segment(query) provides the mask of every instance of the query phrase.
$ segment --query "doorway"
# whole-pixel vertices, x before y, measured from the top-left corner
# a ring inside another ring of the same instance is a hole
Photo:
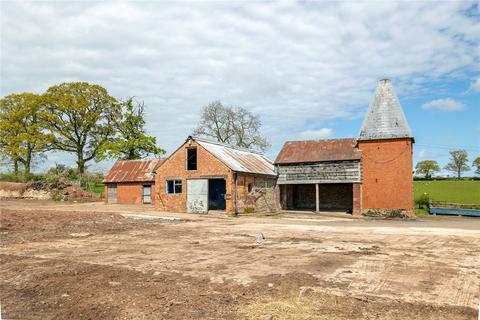
[[[226,210],[226,202],[225,198],[226,190],[226,183],[225,179],[209,179],[208,192],[208,204],[209,210]]]
[[[151,185],[143,185],[143,203],[146,204],[151,204]]]
[[[108,203],[113,204],[117,203],[117,184],[115,183],[110,183],[112,184],[108,184]]]

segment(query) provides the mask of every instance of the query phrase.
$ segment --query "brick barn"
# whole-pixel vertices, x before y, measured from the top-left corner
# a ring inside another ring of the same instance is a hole
[[[163,211],[169,211],[199,213],[205,213],[211,210],[216,210],[234,213],[275,211],[277,202],[275,189],[276,179],[273,162],[262,154],[253,151],[194,137],[189,138],[157,168],[155,180],[155,206]]]
[[[281,209],[289,210],[342,210],[349,211],[356,215],[367,214],[382,215],[396,212],[413,216],[413,181],[412,172],[413,168],[412,157],[414,139],[390,80],[379,80],[376,90],[360,132],[358,139],[341,139],[306,141],[294,141],[286,142],[275,161],[277,169]]]
[[[108,203],[131,204],[152,204],[155,200],[152,194],[154,189],[155,179],[154,174],[155,170],[165,159],[153,159],[151,160],[117,160],[104,180],[105,200]]]

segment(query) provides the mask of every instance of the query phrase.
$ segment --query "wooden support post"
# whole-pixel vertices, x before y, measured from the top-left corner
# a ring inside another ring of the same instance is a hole
[[[317,184],[319,183],[315,184],[316,190],[316,212],[319,212],[319,184]]]

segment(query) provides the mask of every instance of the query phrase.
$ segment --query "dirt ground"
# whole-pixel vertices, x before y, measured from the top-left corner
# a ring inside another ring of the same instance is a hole
[[[216,214],[207,216],[157,212],[149,207],[91,204],[63,204],[48,201],[1,201],[0,292],[2,319],[477,319],[480,300],[480,218],[428,217],[413,221],[352,219],[348,216],[333,214],[310,215],[291,213],[268,217],[226,217]]]

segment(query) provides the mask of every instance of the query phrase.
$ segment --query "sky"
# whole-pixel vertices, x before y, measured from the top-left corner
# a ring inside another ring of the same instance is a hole
[[[263,124],[262,131],[272,145],[266,153],[273,160],[286,140],[294,140],[357,137],[378,79],[391,78],[415,138],[414,163],[426,159],[435,159],[443,166],[447,163],[449,149],[464,148],[469,152],[471,161],[480,154],[480,1],[330,2],[283,1],[228,1],[160,2],[148,1],[16,2],[2,1],[0,16],[0,96],[23,92],[43,93],[49,86],[70,81],[85,81],[101,85],[118,99],[134,96],[146,104],[148,132],[156,137],[158,144],[169,152],[174,151],[186,139],[198,122],[201,108],[213,100],[220,100],[225,105],[241,106],[260,116]],[[48,160],[37,165],[37,171],[58,163],[74,165],[74,157],[63,153],[48,154]],[[111,162],[90,165],[92,170],[107,170]]]

